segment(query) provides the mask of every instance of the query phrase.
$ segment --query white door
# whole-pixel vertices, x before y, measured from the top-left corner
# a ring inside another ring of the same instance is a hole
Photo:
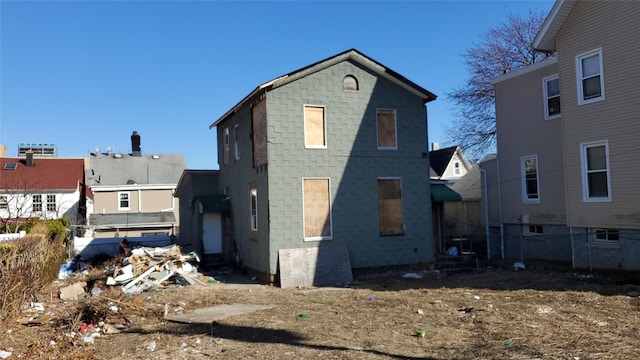
[[[222,230],[221,213],[203,213],[202,235],[204,254],[218,254],[222,253]]]

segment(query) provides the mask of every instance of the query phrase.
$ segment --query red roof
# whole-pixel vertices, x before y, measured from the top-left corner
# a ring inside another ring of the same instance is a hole
[[[83,183],[84,175],[84,159],[41,158],[35,157],[33,160],[33,166],[26,166],[26,162],[25,158],[0,158],[0,190],[70,190],[75,191],[78,187],[78,183]],[[16,164],[6,166],[6,164]]]

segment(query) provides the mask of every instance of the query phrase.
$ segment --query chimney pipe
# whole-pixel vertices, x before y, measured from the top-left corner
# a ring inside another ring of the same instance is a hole
[[[440,146],[439,142],[433,142],[432,145],[432,151],[440,150]]]
[[[26,151],[26,158],[25,165],[28,167],[33,167],[34,165],[33,153],[32,151],[28,151],[27,153]]]
[[[133,134],[131,135],[132,151],[132,156],[140,157],[142,155],[141,152],[141,142],[140,135],[136,132],[138,131],[133,131]]]

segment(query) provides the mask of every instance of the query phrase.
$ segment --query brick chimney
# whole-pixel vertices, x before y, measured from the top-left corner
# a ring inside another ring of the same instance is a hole
[[[25,155],[26,155],[25,165],[28,167],[33,167],[34,165],[34,155],[32,151],[28,151]]]
[[[141,140],[140,135],[136,132],[138,131],[133,131],[133,133],[131,136],[132,152],[132,156],[134,156],[138,157],[142,156],[141,151]]]

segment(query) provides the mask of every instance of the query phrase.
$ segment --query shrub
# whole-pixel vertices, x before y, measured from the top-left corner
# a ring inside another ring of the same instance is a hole
[[[15,317],[22,308],[24,304],[35,299],[38,292],[46,285],[56,278],[60,265],[65,261],[64,250],[64,244],[69,235],[67,219],[55,220],[38,221],[28,222],[30,231],[26,237],[16,240],[0,243],[0,288],[0,323]]]

